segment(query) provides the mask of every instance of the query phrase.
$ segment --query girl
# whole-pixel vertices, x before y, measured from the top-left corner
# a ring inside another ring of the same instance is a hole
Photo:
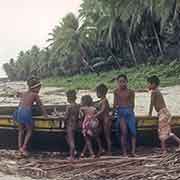
[[[133,90],[128,89],[128,81],[127,76],[122,74],[117,77],[117,88],[114,92],[114,103],[116,123],[116,128],[120,128],[121,136],[121,144],[124,157],[125,156],[127,156],[127,134],[129,128],[129,130],[131,135],[132,155],[135,156],[136,142],[136,122],[135,118],[134,111],[133,112],[134,106],[135,94]]]
[[[27,92],[17,94],[20,96],[20,101],[19,106],[13,115],[13,119],[17,122],[19,127],[18,140],[18,144],[19,150],[22,155],[27,156],[28,154],[27,150],[27,146],[31,137],[32,133],[33,126],[32,111],[32,106],[34,103],[35,102],[40,106],[43,112],[44,116],[48,117],[47,116],[47,114],[38,95],[41,87],[41,85],[40,81],[36,78],[32,77],[34,78],[30,78],[27,82],[27,84],[29,88]]]
[[[95,118],[96,113],[96,109],[97,108],[93,107],[93,101],[91,97],[92,96],[86,95],[82,97],[81,102],[82,106],[80,109],[81,117],[83,114],[84,119],[82,125],[82,131],[85,141],[85,145],[81,154],[81,157],[84,157],[85,154],[88,149],[90,154],[94,159],[95,155],[92,146],[92,142],[91,142],[93,138],[95,138],[97,142],[99,150],[98,156],[99,155],[102,153],[102,149],[101,142],[99,136],[99,123],[96,117]]]

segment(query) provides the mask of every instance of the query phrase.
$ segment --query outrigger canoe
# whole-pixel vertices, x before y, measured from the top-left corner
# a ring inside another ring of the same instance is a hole
[[[52,117],[44,118],[37,107],[33,107],[33,115],[35,123],[35,127],[31,141],[31,146],[29,147],[33,150],[50,151],[54,151],[67,152],[68,148],[66,141],[66,132],[64,127],[62,126],[63,122],[63,116],[57,117]],[[17,107],[0,107],[0,148],[15,149],[17,148],[17,126],[12,119],[11,115]],[[158,141],[157,128],[158,123],[157,121],[157,117],[139,116],[136,117],[137,121],[137,143],[140,145],[157,145]],[[174,116],[172,120],[172,127],[173,131],[177,133],[178,136],[180,136],[180,116]],[[81,130],[78,128],[76,136],[77,141],[77,146],[80,150],[82,147],[84,142],[81,134]],[[58,112],[64,113],[66,106],[62,105],[63,106],[46,106],[47,111],[50,113],[56,108]],[[112,141],[114,146],[118,144],[117,141],[117,134],[114,128],[112,128]]]

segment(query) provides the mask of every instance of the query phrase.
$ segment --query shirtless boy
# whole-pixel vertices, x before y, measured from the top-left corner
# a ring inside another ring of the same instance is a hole
[[[75,132],[78,127],[79,111],[80,107],[76,102],[76,91],[74,90],[70,90],[66,92],[67,100],[69,104],[66,109],[65,119],[67,132],[67,140],[70,150],[70,155],[69,160],[74,160],[76,152],[75,147]]]
[[[38,78],[32,77],[27,82],[27,84],[29,88],[27,92],[22,93],[18,93],[18,94],[20,98],[20,102],[18,108],[14,113],[13,115],[13,119],[18,123],[19,129],[18,138],[18,142],[19,150],[22,155],[27,156],[28,154],[27,150],[27,146],[31,137],[34,123],[32,117],[32,105],[35,103],[37,103],[40,107],[42,110],[44,116],[47,117],[47,114],[41,101],[39,95],[38,95],[41,88],[41,84]]]
[[[148,87],[151,92],[151,100],[149,112],[149,116],[152,116],[152,112],[154,107],[155,109],[158,114],[158,132],[161,143],[162,152],[165,154],[167,153],[166,142],[169,138],[171,138],[175,140],[178,144],[180,148],[180,140],[173,132],[172,134],[170,123],[172,118],[170,113],[168,109],[167,108],[165,101],[162,94],[159,89],[160,81],[158,77],[156,76],[152,76],[147,79],[148,85]]]
[[[96,116],[100,121],[101,124],[103,128],[103,130],[105,137],[107,145],[108,154],[111,155],[111,133],[112,119],[109,114],[110,112],[110,108],[109,103],[106,97],[107,91],[108,93],[108,89],[105,84],[100,84],[100,85],[96,87],[96,89],[97,97],[100,98],[99,107],[99,111],[97,111]]]
[[[134,111],[135,97],[135,92],[132,90],[128,88],[128,80],[126,75],[122,74],[117,77],[117,87],[115,91],[114,92],[114,103],[115,115],[116,123],[115,121],[116,127],[118,130],[120,127],[121,137],[121,145],[123,153],[123,156],[127,157],[127,137],[128,129],[129,129],[131,136],[131,140],[132,150],[131,152],[133,156],[135,156],[136,144],[136,123]]]

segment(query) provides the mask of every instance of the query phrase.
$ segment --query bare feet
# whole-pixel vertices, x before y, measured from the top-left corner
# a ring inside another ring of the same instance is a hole
[[[71,156],[66,159],[69,161],[74,161],[75,159],[75,158]]]
[[[30,156],[29,155],[28,151],[23,148],[19,148],[21,149],[19,150],[22,156],[26,157]]]
[[[85,157],[84,153],[81,153],[80,158],[84,158]]]
[[[133,157],[137,157],[136,153],[131,153],[132,158]]]
[[[94,158],[93,159],[97,157],[95,156],[97,155],[94,154],[90,155],[90,158]]]
[[[123,158],[128,158],[128,156],[126,152],[123,153]]]
[[[179,152],[180,152],[180,146],[174,151]]]

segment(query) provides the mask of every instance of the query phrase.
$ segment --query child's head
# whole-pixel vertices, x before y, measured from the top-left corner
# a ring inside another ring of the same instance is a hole
[[[97,86],[96,89],[96,93],[98,98],[102,98],[105,97],[108,91],[108,89],[106,85],[105,84],[101,84]]]
[[[148,78],[147,79],[149,91],[150,90],[156,89],[160,84],[160,81],[158,77],[154,75],[155,76],[152,76]]]
[[[76,96],[76,91],[74,90],[69,90],[66,92],[67,100],[69,103],[75,102],[77,97]]]
[[[128,84],[128,79],[126,75],[124,74],[122,74],[118,76],[117,79],[117,84],[120,89],[126,89]]]
[[[93,100],[91,96],[89,95],[84,95],[83,97],[82,95],[81,101],[81,105],[84,106],[92,106],[93,104]]]
[[[35,77],[32,77],[28,79],[27,84],[30,90],[36,93],[39,93],[41,87],[41,83],[39,79]]]

